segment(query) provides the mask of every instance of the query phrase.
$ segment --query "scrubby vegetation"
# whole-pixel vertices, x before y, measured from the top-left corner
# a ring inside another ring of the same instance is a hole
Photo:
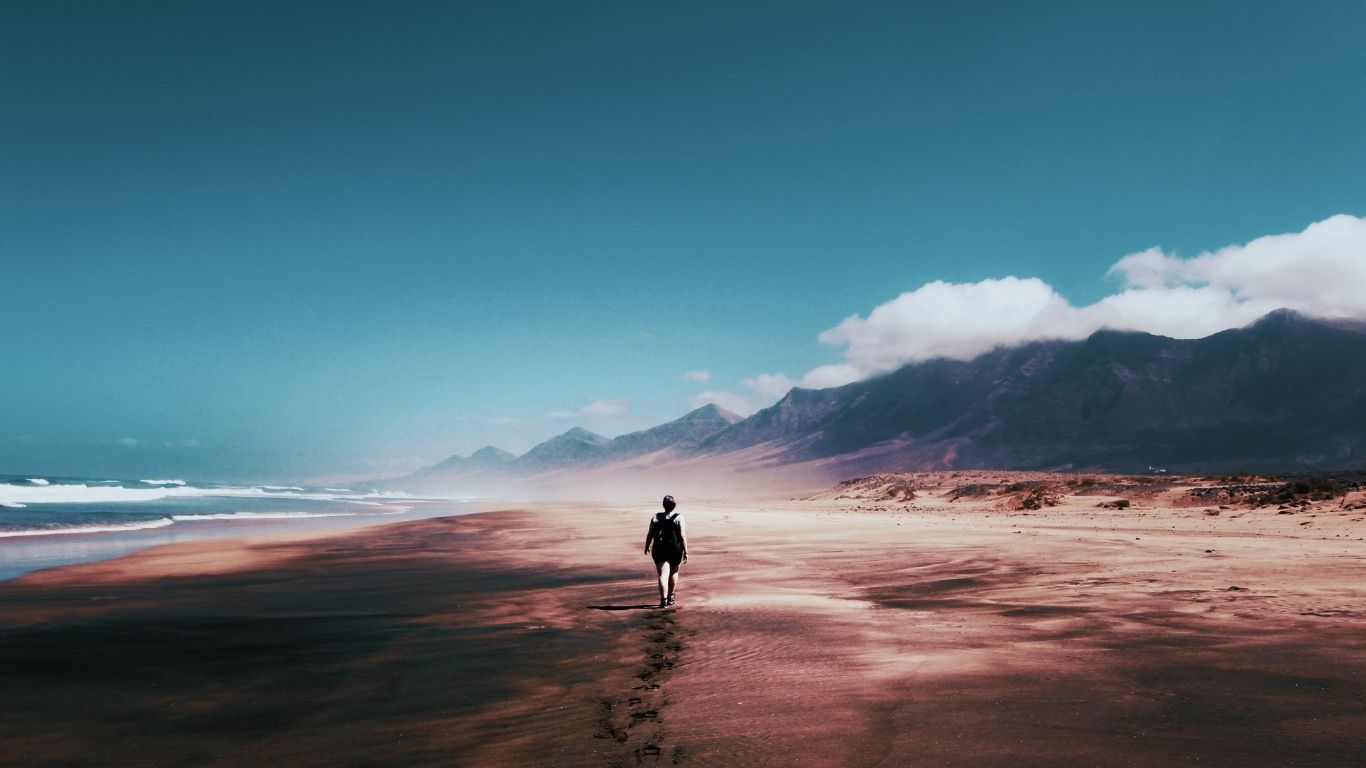
[[[1303,506],[1344,496],[1348,493],[1366,487],[1366,476],[1361,473],[1316,474],[1278,478],[1240,473],[1219,479],[1225,482],[1191,489],[1189,495],[1206,503],[1219,502],[1245,503],[1255,507],[1268,506]]]
[[[1278,486],[1255,495],[1250,499],[1255,506],[1272,505],[1301,505],[1340,497],[1353,490],[1360,490],[1363,486],[1362,476],[1350,477],[1327,475],[1313,475],[1286,481]]]
[[[1062,500],[1059,492],[1047,482],[1039,481],[1023,481],[1007,484],[1002,483],[992,484],[977,483],[956,487],[950,493],[950,499],[955,500],[962,498],[979,498],[993,496],[1012,496],[1009,506],[1014,509],[1027,510],[1036,510],[1048,506],[1055,506]]]
[[[1036,510],[1046,507],[1056,506],[1060,501],[1060,496],[1050,487],[1044,484],[1040,484],[1033,487],[1019,491],[1017,498],[1017,508],[1025,510]]]
[[[1067,481],[1067,490],[1070,494],[1078,496],[1129,496],[1150,497],[1163,493],[1181,481],[1180,477],[1172,475],[1152,476],[1103,476],[1090,476]]]
[[[949,495],[952,500],[956,500],[960,498],[977,498],[989,496],[995,494],[1001,487],[999,483],[974,483],[956,487],[950,491]]]
[[[856,498],[879,501],[910,501],[916,498],[917,487],[904,477],[893,474],[880,474],[855,478],[839,483],[834,489],[841,494],[839,498]]]

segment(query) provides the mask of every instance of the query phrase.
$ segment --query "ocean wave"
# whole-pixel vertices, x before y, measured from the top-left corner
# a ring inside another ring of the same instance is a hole
[[[0,529],[0,538],[49,535],[59,535],[130,531],[165,527],[173,525],[175,521],[169,518],[123,523],[65,526],[12,530],[6,530]]]
[[[141,483],[146,485],[163,486],[167,485],[174,486],[186,486],[186,481],[178,479],[167,479],[163,480],[153,479],[145,479],[140,481]]]
[[[0,501],[0,507],[15,509],[21,509],[26,507],[26,505],[22,503],[16,502],[6,502]]]
[[[384,511],[327,511],[309,512],[263,511],[258,512],[244,511],[218,513],[170,515],[155,519],[120,523],[116,522],[66,525],[52,525],[29,528],[0,529],[0,538],[53,535],[123,532],[167,527],[179,523],[190,523],[200,521],[218,521],[283,520],[314,518],[353,517],[366,517],[400,515],[411,510],[409,506],[385,506]]]
[[[396,507],[384,512],[342,512],[338,511],[330,512],[238,512],[216,513],[197,515],[173,515],[169,518],[176,522],[212,521],[235,520],[278,520],[304,518],[350,517],[401,514],[409,510],[409,507]]]
[[[285,490],[267,490],[265,486],[205,488],[187,485],[167,485],[152,487],[130,487],[102,484],[89,485],[81,484],[51,484],[44,486],[23,486],[0,484],[0,505],[33,504],[137,503],[172,498],[194,498],[201,497],[311,500],[316,501],[352,501],[414,498],[409,494],[389,492],[347,494]]]
[[[50,484],[49,481],[43,478],[28,478],[28,482],[36,486],[46,486]]]

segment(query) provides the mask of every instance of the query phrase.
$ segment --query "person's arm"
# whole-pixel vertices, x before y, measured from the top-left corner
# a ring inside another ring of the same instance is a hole
[[[678,529],[680,541],[682,545],[682,559],[685,563],[688,558],[688,549],[684,524],[684,520],[681,516],[676,520]]]
[[[657,522],[652,518],[650,524],[644,544],[644,553],[649,554],[652,543],[657,533]]]

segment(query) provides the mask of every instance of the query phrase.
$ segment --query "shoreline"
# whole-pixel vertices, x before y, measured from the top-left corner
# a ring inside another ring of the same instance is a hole
[[[639,550],[650,509],[602,504],[541,504],[322,535],[174,545],[104,562],[49,570],[0,584],[0,659],[7,691],[0,729],[15,765],[87,760],[115,743],[129,764],[374,764],[511,766],[552,760],[558,765],[1027,765],[1088,764],[1337,765],[1366,763],[1366,704],[1358,694],[1366,672],[1366,560],[1356,510],[1299,512],[1166,506],[1161,498],[1122,511],[1097,508],[1103,497],[1067,496],[1057,508],[1002,509],[997,498],[950,500],[939,489],[896,503],[873,497],[701,505],[681,500],[692,551],[673,610],[654,611],[653,568]]]
[[[188,542],[290,534],[313,530],[319,534],[391,524],[432,517],[476,513],[494,504],[480,500],[463,501],[411,499],[403,511],[348,514],[310,514],[251,517],[246,515],[242,519],[190,518],[162,526],[76,533],[65,530],[50,533],[26,532],[22,535],[0,537],[0,585],[34,571],[103,561],[131,555],[150,548]]]

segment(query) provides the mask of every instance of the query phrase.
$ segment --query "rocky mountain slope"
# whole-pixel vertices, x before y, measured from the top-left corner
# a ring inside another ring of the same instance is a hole
[[[846,386],[822,390],[792,389],[781,401],[744,419],[712,404],[654,428],[610,439],[576,427],[515,458],[490,447],[466,459],[455,457],[391,483],[428,486],[473,477],[533,478],[548,473],[630,466],[638,470],[646,457],[653,468],[714,466],[754,470],[807,464],[829,473],[968,468],[1145,471],[1155,468],[1192,472],[1248,470],[1345,469],[1366,467],[1366,325],[1318,320],[1279,310],[1246,327],[1188,341],[1141,333],[1103,331],[1077,342],[1049,341],[999,349],[969,361],[930,360]]]
[[[706,405],[670,422],[648,429],[610,438],[576,427],[537,445],[518,458],[492,447],[487,447],[466,458],[455,456],[406,476],[385,482],[384,486],[402,488],[435,488],[457,483],[469,485],[476,480],[525,478],[565,470],[581,469],[663,453],[658,460],[684,456],[696,451],[705,441],[743,419],[737,415],[716,405]]]
[[[1130,471],[1159,466],[1182,470],[1340,468],[1366,465],[1366,328],[1356,324],[1317,321],[1282,310],[1249,326],[1194,340],[1180,340],[1140,333],[1102,331],[1080,342],[1040,342],[995,351],[970,361],[931,360],[865,381],[827,390],[793,390],[781,401],[713,437],[699,449],[715,455],[765,443],[779,448],[785,463],[843,456],[879,469],[921,469],[967,467],[1034,469],[1074,467]]]

